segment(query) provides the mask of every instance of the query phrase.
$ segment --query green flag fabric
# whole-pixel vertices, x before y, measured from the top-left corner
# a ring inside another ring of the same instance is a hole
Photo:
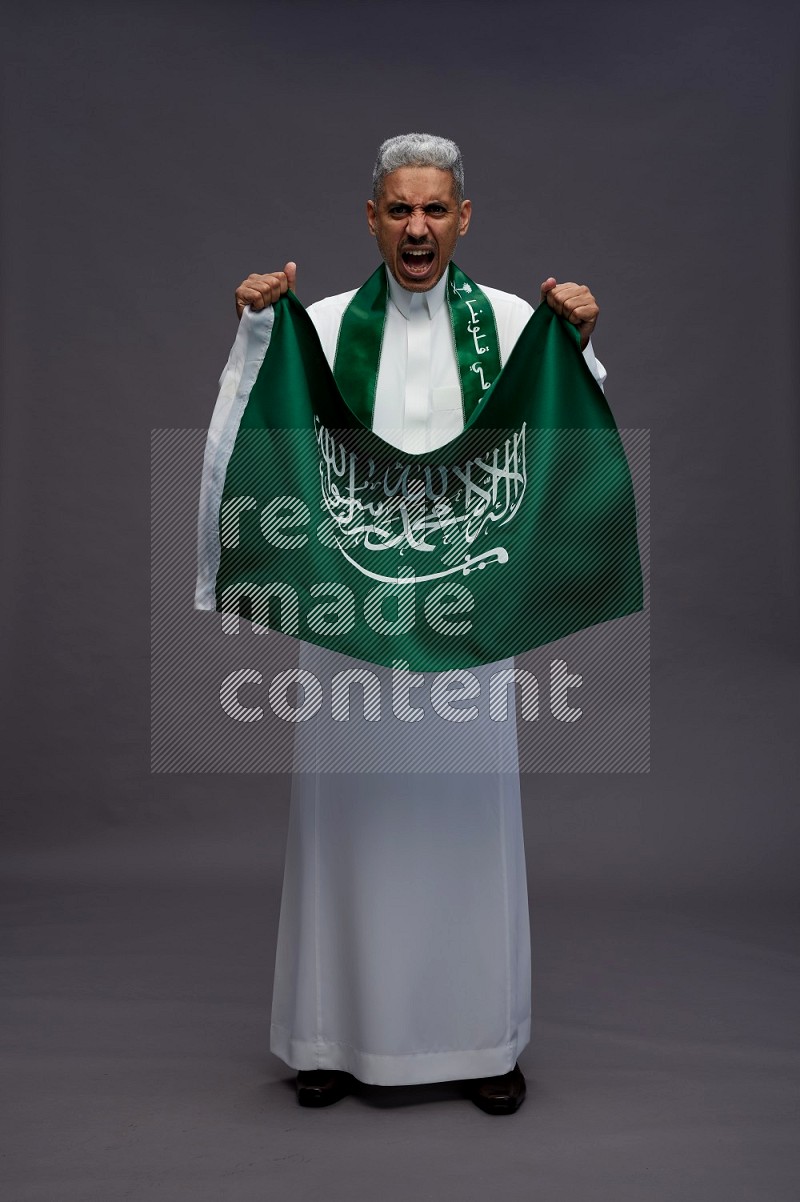
[[[604,395],[582,358],[577,331],[544,303],[534,312],[502,370],[471,412],[462,433],[435,450],[416,455],[398,450],[368,429],[340,391],[308,314],[291,291],[273,306],[271,335],[264,355],[245,345],[239,405],[206,459],[205,513],[201,505],[201,576],[195,605],[251,621],[259,633],[276,630],[365,661],[391,666],[402,662],[415,672],[462,669],[507,658],[592,625],[642,610],[643,598],[632,481],[620,437]],[[265,340],[265,314],[245,314],[247,341]]]

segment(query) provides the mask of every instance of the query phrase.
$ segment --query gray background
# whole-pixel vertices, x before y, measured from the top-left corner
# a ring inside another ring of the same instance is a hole
[[[798,556],[796,335],[797,15],[780,4],[372,4],[13,4],[3,7],[2,303],[3,307],[2,588],[5,915],[4,1131],[12,1136],[0,1193],[10,1202],[289,1198],[483,1198],[488,1191],[557,1200],[795,1198]],[[448,1086],[371,1091],[319,1113],[294,1106],[291,1072],[267,1052],[267,1027],[288,793],[285,775],[149,775],[148,462],[150,428],[204,426],[235,326],[231,290],[249,272],[299,261],[298,292],[305,302],[359,284],[376,262],[362,213],[375,146],[385,136],[415,127],[452,135],[463,147],[475,219],[458,259],[472,277],[534,299],[545,276],[590,282],[603,308],[595,340],[619,425],[653,429],[653,755],[650,775],[528,775],[524,781],[534,967],[534,1039],[522,1058],[531,1092],[519,1115],[501,1122],[480,1113]]]

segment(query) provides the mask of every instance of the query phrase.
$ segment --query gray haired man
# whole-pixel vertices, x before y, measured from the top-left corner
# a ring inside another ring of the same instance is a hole
[[[467,1094],[481,1109],[494,1114],[514,1113],[525,1097],[525,1082],[516,1059],[530,1038],[530,940],[518,770],[483,773],[414,771],[420,731],[410,724],[405,773],[307,773],[294,775],[276,963],[271,1032],[271,1050],[297,1071],[297,1094],[301,1105],[328,1105],[348,1093],[357,1081],[384,1086],[439,1081],[466,1081]],[[466,395],[448,309],[455,245],[469,229],[472,205],[464,196],[463,163],[458,147],[448,139],[414,132],[387,140],[379,149],[365,215],[385,265],[363,288],[326,298],[307,309],[328,360],[359,350],[359,324],[345,319],[369,285],[372,309],[380,314],[375,362],[356,352],[352,357],[369,376],[372,429],[388,442],[414,454],[432,450],[458,435],[464,427]],[[585,359],[600,384],[606,376],[589,343],[599,309],[587,286],[547,278],[539,297],[578,328]],[[505,362],[533,311],[528,301],[472,281],[468,287],[492,308],[500,363]],[[235,291],[237,312],[265,309],[296,284],[296,264],[290,260],[280,272],[250,275]],[[509,723],[495,737],[516,766],[516,729]],[[301,664],[324,669],[326,652],[302,643]],[[354,345],[341,346],[344,329]],[[485,665],[488,674],[505,665]]]

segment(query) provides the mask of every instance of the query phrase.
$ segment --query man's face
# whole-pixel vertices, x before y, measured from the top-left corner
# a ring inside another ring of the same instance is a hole
[[[458,205],[455,194],[455,182],[450,172],[433,167],[402,167],[384,177],[382,192],[377,203],[367,201],[367,214],[370,231],[377,239],[379,250],[393,276],[402,287],[410,291],[423,292],[432,288],[443,275],[453,254],[458,237],[466,233],[471,216],[471,203],[467,200]]]

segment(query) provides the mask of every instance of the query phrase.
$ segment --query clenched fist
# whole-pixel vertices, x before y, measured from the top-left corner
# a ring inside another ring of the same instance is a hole
[[[578,328],[581,340],[581,349],[585,349],[595,326],[599,313],[597,302],[587,286],[570,282],[559,285],[554,277],[550,277],[541,284],[541,299],[549,304],[556,312]]]
[[[260,311],[272,304],[290,289],[294,292],[297,270],[296,263],[290,261],[285,264],[283,271],[265,274],[251,274],[239,286],[235,292],[237,318],[241,318],[245,306],[249,304],[253,310]]]

